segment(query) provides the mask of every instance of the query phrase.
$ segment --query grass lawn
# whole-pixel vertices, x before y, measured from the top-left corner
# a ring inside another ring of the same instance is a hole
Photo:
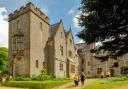
[[[82,89],[111,89],[118,86],[128,85],[128,79],[122,78],[107,78],[103,79],[98,79],[92,83],[86,86],[85,84],[85,88]]]
[[[71,80],[61,80],[63,79],[57,80],[56,79],[52,80],[40,81],[9,81],[3,84],[3,85],[13,87],[20,87],[24,88],[37,89],[50,89],[55,87],[60,86],[67,83],[71,82]]]

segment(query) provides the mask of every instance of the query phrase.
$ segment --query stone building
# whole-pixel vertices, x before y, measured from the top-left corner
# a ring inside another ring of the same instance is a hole
[[[74,43],[72,34],[70,33],[72,32],[68,32],[68,35],[65,31],[62,20],[59,22],[52,25],[50,25],[49,17],[44,14],[40,9],[36,7],[31,2],[27,4],[19,9],[14,11],[14,13],[11,13],[9,16],[9,74],[13,75],[14,77],[19,75],[30,76],[35,75],[39,75],[41,72],[42,68],[46,68],[48,74],[55,75],[53,76],[60,77],[66,77],[70,75],[70,71],[73,70],[72,74],[76,72],[78,67],[78,63],[76,63],[78,59],[78,56],[74,47]],[[69,62],[69,56],[71,56],[72,62]],[[70,69],[70,65],[68,64],[72,64],[72,69]],[[70,54],[68,54],[69,50],[71,51]]]
[[[95,71],[91,69],[93,69],[93,60],[95,60],[92,53],[90,51],[94,46],[94,44],[88,45],[84,43],[79,43],[81,44],[77,44],[75,45],[79,56],[79,64],[80,62],[79,67],[80,67],[79,70],[79,74],[82,72],[84,72],[87,78],[88,77],[93,77],[93,71]]]
[[[66,59],[66,41],[64,29],[63,24],[61,19],[60,22],[54,24],[50,26],[50,35],[48,45],[48,52],[49,50],[48,55],[48,73],[51,73],[56,76],[61,77],[66,77],[66,64],[67,60]]]
[[[74,44],[74,39],[72,34],[71,27],[67,33],[66,31],[66,49],[67,61],[66,65],[67,69],[67,75],[68,77],[72,77],[76,71],[77,74],[78,71],[79,63],[78,59],[79,61],[79,54],[78,56],[77,51]]]
[[[108,54],[109,52],[102,50],[100,52],[96,53],[94,57],[96,58],[93,63],[94,63],[94,68],[92,69],[97,71],[93,71],[94,73],[92,74],[96,74],[93,76],[97,77],[101,77],[100,76],[102,70],[106,76],[107,72],[111,72],[110,73],[112,77],[117,76],[121,76],[123,74],[127,74],[128,72],[128,59],[127,58],[128,54],[123,55],[122,57],[118,57],[117,59],[112,58],[114,57],[108,56]],[[104,60],[106,61],[102,61],[98,59],[97,60],[97,56],[99,58],[104,58],[102,57],[106,58]]]
[[[95,44],[86,45],[85,43],[80,43],[82,44],[77,44],[75,45],[78,51],[78,53],[80,58],[79,62],[80,60],[79,64],[80,62],[80,69],[79,73],[81,73],[83,71],[85,73],[86,77],[101,77],[101,72],[103,72],[106,77],[106,75],[108,71],[112,77],[117,76],[121,76],[123,74],[127,74],[128,72],[128,58],[127,60],[128,54],[123,55],[123,56],[116,59],[115,59],[110,56],[108,56],[108,54],[109,52],[103,50],[99,51],[98,51],[94,53],[90,52],[93,50],[90,50],[95,48]],[[104,57],[104,61],[100,61],[102,60],[101,59],[103,60],[102,57],[103,59]]]

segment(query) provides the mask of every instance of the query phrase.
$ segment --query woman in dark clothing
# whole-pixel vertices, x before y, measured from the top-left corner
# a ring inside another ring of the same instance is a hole
[[[85,75],[83,71],[81,74],[81,84],[84,85],[85,77]]]

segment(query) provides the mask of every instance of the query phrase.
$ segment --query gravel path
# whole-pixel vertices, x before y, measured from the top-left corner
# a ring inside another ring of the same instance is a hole
[[[80,85],[76,87],[75,88],[74,83],[70,83],[66,84],[62,86],[55,88],[52,89],[82,89],[82,85]],[[93,82],[94,81],[96,80],[94,79],[86,79],[85,84],[86,85],[87,85]]]

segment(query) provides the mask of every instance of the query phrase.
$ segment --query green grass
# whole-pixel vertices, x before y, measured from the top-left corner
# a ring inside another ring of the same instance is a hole
[[[128,79],[122,78],[107,78],[105,79],[99,79],[88,85],[86,86],[85,84],[85,88],[82,89],[111,89],[115,87],[123,86],[124,85],[128,85]]]
[[[58,80],[54,79],[55,80],[40,81],[9,81],[3,84],[3,85],[13,87],[20,87],[24,88],[37,89],[50,89],[55,87],[60,86],[67,83],[71,82],[71,80],[61,80],[63,79]]]

